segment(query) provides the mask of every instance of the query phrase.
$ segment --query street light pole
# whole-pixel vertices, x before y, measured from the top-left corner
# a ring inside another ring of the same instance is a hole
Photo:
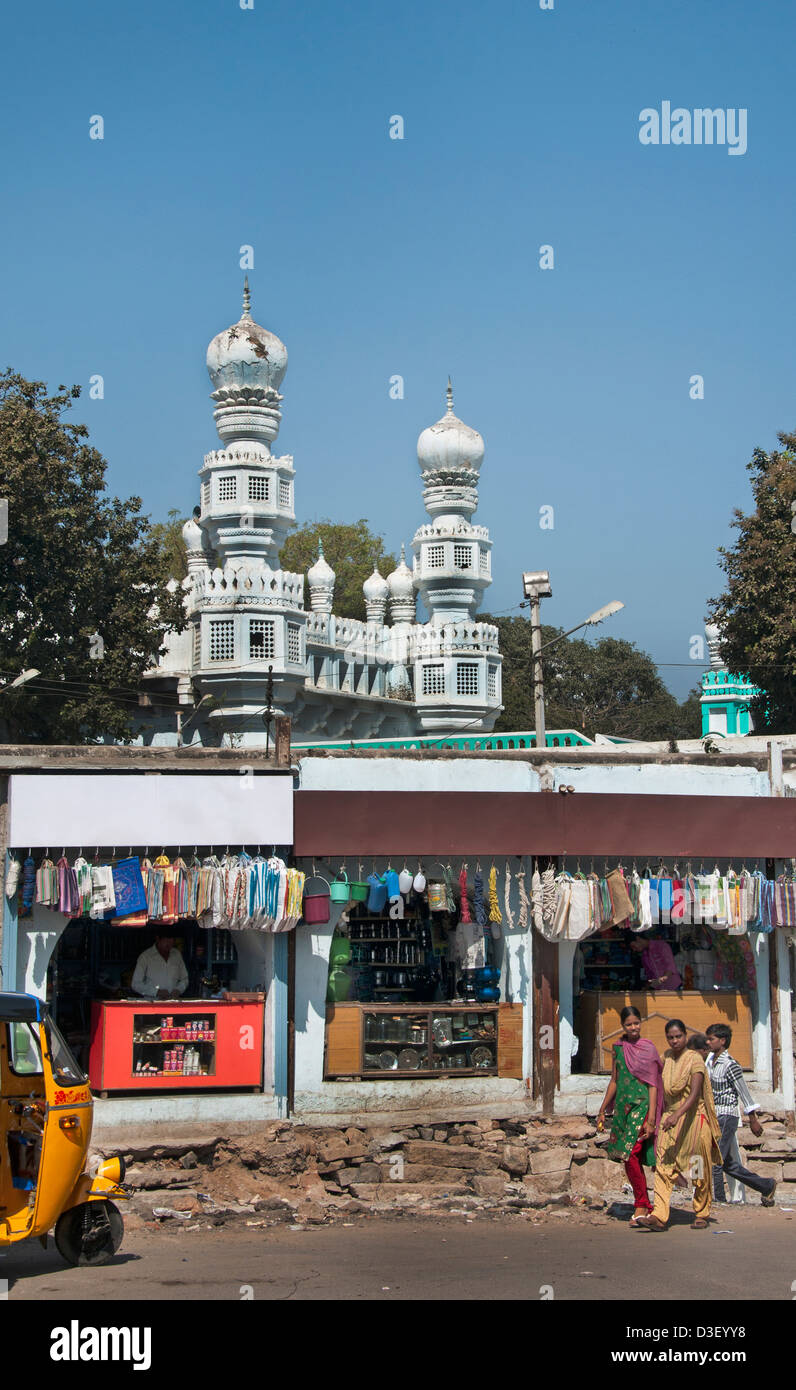
[[[537,750],[546,746],[543,677],[541,655],[542,650],[541,633],[540,599],[553,596],[549,580],[549,573],[545,571],[523,573],[523,585],[525,598],[530,608],[531,646],[531,676],[534,704],[535,732],[535,746]]]
[[[530,610],[531,638],[531,678],[534,702],[535,728],[535,745],[537,749],[545,747],[546,739],[544,698],[543,675],[541,659],[542,646],[541,639],[540,599],[538,593],[529,598]]]

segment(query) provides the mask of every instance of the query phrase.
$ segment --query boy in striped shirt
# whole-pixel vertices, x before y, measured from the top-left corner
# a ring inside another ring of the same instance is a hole
[[[773,1207],[777,1181],[759,1176],[743,1166],[733,1153],[733,1144],[739,1121],[739,1103],[748,1119],[753,1134],[760,1136],[764,1132],[756,1113],[759,1107],[753,1100],[744,1079],[741,1067],[729,1053],[732,1031],[728,1025],[714,1024],[706,1030],[707,1043],[711,1050],[706,1064],[712,1087],[715,1107],[721,1131],[720,1146],[723,1165],[713,1167],[714,1198],[718,1203],[726,1200],[723,1173],[761,1193],[762,1206]]]

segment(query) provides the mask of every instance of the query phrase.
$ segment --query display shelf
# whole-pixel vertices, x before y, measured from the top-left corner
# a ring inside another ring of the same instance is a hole
[[[214,1001],[211,1010],[205,1000],[155,1002],[133,1001],[94,1002],[92,1008],[89,1074],[92,1087],[104,1094],[115,1091],[161,1090],[176,1086],[185,1089],[218,1088],[262,1089],[263,1038],[263,1002]],[[159,1033],[164,1026],[172,1033],[195,1033],[196,1036],[142,1037],[141,1033]],[[192,1026],[201,1020],[208,1024],[203,1030]],[[167,1025],[162,1022],[166,1017],[173,1021]],[[202,1032],[213,1035],[209,1037],[197,1036]],[[153,1070],[142,1071],[143,1063]]]

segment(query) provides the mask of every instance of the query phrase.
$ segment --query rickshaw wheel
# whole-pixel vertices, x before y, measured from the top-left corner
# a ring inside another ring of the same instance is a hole
[[[123,1235],[123,1219],[117,1207],[108,1200],[81,1204],[64,1212],[56,1223],[54,1235],[57,1249],[66,1262],[74,1266],[100,1266],[108,1263],[120,1247]]]

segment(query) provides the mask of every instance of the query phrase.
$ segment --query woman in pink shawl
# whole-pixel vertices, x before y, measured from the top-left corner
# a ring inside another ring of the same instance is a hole
[[[607,1157],[623,1162],[634,1193],[634,1212],[631,1225],[652,1212],[643,1165],[655,1167],[655,1138],[663,1107],[662,1062],[654,1043],[641,1038],[641,1019],[639,1011],[631,1005],[621,1010],[623,1037],[614,1046],[611,1078],[597,1118],[597,1129],[603,1131],[606,1115],[613,1113],[613,1119],[609,1140],[604,1150]]]

